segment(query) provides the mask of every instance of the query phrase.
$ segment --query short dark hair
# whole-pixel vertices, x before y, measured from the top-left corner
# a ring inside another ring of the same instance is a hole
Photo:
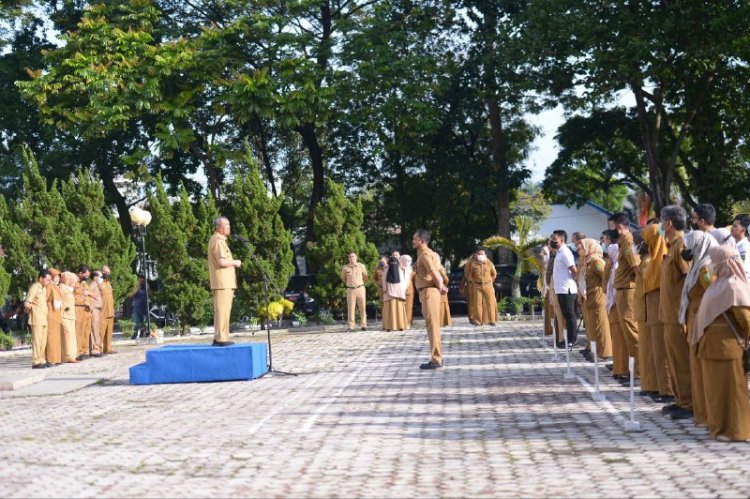
[[[629,216],[623,212],[619,212],[612,215],[608,220],[612,222],[617,225],[623,225],[629,227],[630,223]]]
[[[701,219],[703,219],[706,224],[711,225],[715,224],[716,218],[716,212],[715,207],[711,204],[707,203],[703,203],[695,206],[694,213]]]
[[[38,275],[38,279],[41,278],[46,278],[44,277],[50,276],[51,278],[51,272],[47,269],[43,269],[39,271]]]
[[[574,238],[580,240],[585,239],[586,237],[585,233],[578,231],[577,231],[572,234],[572,238]]]
[[[418,238],[426,243],[430,243],[430,232],[425,229],[416,229],[415,234]]]
[[[91,272],[91,275],[94,277],[99,277],[101,274],[101,272],[97,270],[95,270]]]
[[[610,239],[611,243],[612,243],[616,242],[619,238],[619,234],[616,230],[612,229],[608,229],[604,231],[604,234]]]
[[[554,230],[552,235],[556,235],[563,239],[564,242],[567,242],[567,232],[564,230],[560,230],[562,229],[558,230]]]
[[[733,221],[738,221],[744,228],[747,232],[749,225],[750,227],[750,215],[744,214],[738,214],[740,215],[736,215]]]
[[[89,267],[87,265],[83,264],[79,265],[77,273],[84,273],[90,271]]]
[[[670,221],[676,230],[681,231],[685,230],[687,223],[687,214],[682,206],[676,205],[669,205],[662,208],[660,215],[661,219],[664,220]]]

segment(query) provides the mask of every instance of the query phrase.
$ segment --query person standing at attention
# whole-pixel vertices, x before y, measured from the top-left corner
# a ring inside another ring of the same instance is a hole
[[[214,221],[215,230],[208,243],[208,266],[214,305],[214,326],[215,332],[213,346],[229,346],[234,344],[230,339],[230,330],[229,326],[234,292],[237,287],[236,282],[236,268],[241,267],[241,261],[233,258],[226,241],[231,232],[230,220],[223,216],[219,216]]]
[[[361,331],[367,330],[367,319],[365,306],[366,302],[366,298],[365,283],[368,278],[368,272],[365,266],[357,261],[357,257],[356,253],[352,252],[348,256],[348,264],[344,265],[341,272],[341,278],[346,288],[347,306],[348,332],[354,331],[356,321],[355,313],[358,309],[360,316]]]
[[[420,369],[435,369],[443,367],[442,345],[440,333],[441,313],[441,305],[440,296],[447,293],[448,289],[444,284],[439,272],[438,257],[428,246],[430,239],[430,233],[424,229],[419,229],[413,235],[412,244],[418,255],[416,265],[416,271],[415,285],[419,294],[422,310],[426,325],[430,347],[430,361],[420,365]]]

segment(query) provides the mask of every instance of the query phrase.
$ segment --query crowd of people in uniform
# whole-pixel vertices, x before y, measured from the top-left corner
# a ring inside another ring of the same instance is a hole
[[[663,404],[662,414],[673,419],[692,419],[696,425],[707,427],[710,436],[718,440],[741,441],[750,439],[750,406],[746,369],[750,331],[750,242],[747,237],[750,215],[736,216],[730,227],[715,227],[716,211],[710,204],[700,204],[690,215],[679,205],[665,206],[657,217],[635,231],[625,213],[618,213],[609,218],[609,227],[598,240],[574,232],[569,243],[566,231],[554,231],[541,253],[544,262],[543,291],[545,298],[545,334],[555,334],[556,347],[573,349],[578,339],[577,316],[581,314],[587,340],[579,352],[592,362],[595,356],[606,362],[616,380],[629,385],[631,374],[640,384],[639,395]],[[629,357],[634,358],[634,370],[630,372]]]
[[[92,271],[85,265],[81,265],[76,273],[68,271],[61,272],[53,267],[39,272],[37,281],[30,286],[24,301],[24,309],[28,315],[28,324],[31,330],[32,346],[32,368],[37,369],[54,367],[62,363],[77,363],[90,357],[99,357],[117,352],[112,350],[112,338],[114,326],[114,301],[113,290],[109,279],[110,271],[108,266]]]

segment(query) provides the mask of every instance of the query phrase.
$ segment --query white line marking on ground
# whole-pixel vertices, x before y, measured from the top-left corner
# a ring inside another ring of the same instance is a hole
[[[252,434],[253,434],[262,428],[267,422],[269,420],[275,416],[291,403],[302,395],[308,393],[307,389],[313,385],[317,381],[326,373],[320,373],[311,378],[310,381],[301,387],[294,396],[288,398],[282,403],[278,405],[247,431]]]

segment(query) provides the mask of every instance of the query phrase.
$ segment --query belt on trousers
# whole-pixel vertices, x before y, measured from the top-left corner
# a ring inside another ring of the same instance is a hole
[[[364,286],[364,284],[361,285],[352,287],[348,286],[345,287],[348,289],[357,289]]]

